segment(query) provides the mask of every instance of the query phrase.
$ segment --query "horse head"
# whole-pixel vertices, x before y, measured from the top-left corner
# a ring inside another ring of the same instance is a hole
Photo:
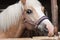
[[[27,25],[30,25],[25,27],[30,30],[31,30],[35,28],[38,28],[39,29],[43,27],[46,26],[46,27],[48,30],[48,36],[50,36],[54,35],[54,27],[50,21],[49,21],[48,17],[44,14],[43,9],[44,9],[40,2],[37,0],[21,0],[22,3],[24,7],[24,13],[23,13],[25,25],[29,24]],[[31,26],[32,25],[34,26]],[[44,25],[44,26],[43,26],[43,25]]]

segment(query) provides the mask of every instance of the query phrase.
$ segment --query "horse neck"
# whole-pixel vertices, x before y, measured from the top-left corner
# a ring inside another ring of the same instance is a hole
[[[15,34],[17,31],[18,36],[20,34],[21,36],[21,32],[22,33],[24,29],[23,24],[23,22],[20,17],[21,16],[22,12],[22,9],[20,4],[18,3],[10,6],[6,9],[0,14],[0,28],[3,33],[3,30],[6,34],[7,36],[9,33],[9,37],[10,36],[16,35]],[[11,35],[10,35],[10,31],[11,33]],[[18,13],[19,13],[19,14],[18,15]],[[6,14],[7,14],[7,15],[6,16]],[[5,18],[6,18],[6,19],[5,20]],[[20,18],[20,21],[19,19]],[[4,20],[3,21],[3,19],[4,19]],[[7,21],[6,22],[6,20],[7,20]],[[17,24],[16,25],[16,23],[17,23]],[[2,28],[1,29],[1,27],[2,27]],[[6,30],[7,30],[7,31],[6,32]],[[14,34],[12,34],[12,33],[13,33]]]
[[[21,18],[20,17],[19,23],[19,27],[16,33],[15,37],[21,37],[21,35],[23,32],[25,28],[24,24],[24,20]]]
[[[7,31],[2,33],[0,32],[2,35],[1,37],[6,38],[6,37],[9,38],[14,37],[14,38],[18,37],[22,37],[21,36],[25,28],[24,25],[23,20],[19,20],[18,26],[11,26],[11,28],[7,30]]]
[[[0,28],[4,30],[5,31],[7,27],[9,28],[12,24],[16,24],[16,20],[17,22],[19,20],[19,16],[21,16],[23,8],[22,9],[22,5],[20,1],[18,3],[8,6],[2,13],[1,11],[0,18]]]

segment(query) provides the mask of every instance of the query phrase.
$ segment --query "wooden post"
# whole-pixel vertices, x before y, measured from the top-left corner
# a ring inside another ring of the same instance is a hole
[[[31,38],[0,38],[0,40],[34,40]]]
[[[57,0],[51,0],[51,5],[52,17],[52,21],[55,27],[55,33],[57,36],[58,32],[58,11]]]
[[[39,36],[41,37],[35,36],[37,37],[33,37],[33,40],[59,40],[59,38],[57,37],[53,37],[43,36]]]

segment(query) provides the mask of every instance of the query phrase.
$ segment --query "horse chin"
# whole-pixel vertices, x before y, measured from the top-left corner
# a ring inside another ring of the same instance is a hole
[[[45,24],[42,23],[38,25],[38,29],[45,35],[43,36],[47,36],[48,32],[48,29],[47,29]]]

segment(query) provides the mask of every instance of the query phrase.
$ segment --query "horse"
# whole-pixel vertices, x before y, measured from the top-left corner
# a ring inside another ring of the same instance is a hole
[[[15,38],[21,36],[21,35],[25,28],[29,30],[34,30],[32,29],[37,28],[39,29],[43,26],[41,25],[46,25],[46,27],[48,30],[48,36],[50,36],[54,35],[54,26],[52,24],[44,14],[42,10],[42,7],[41,2],[40,4],[38,0],[20,0],[19,2],[13,5],[9,6],[2,12],[1,11],[0,18],[0,38]],[[41,20],[40,21],[40,19],[41,19]],[[28,26],[27,27],[27,25],[28,25]]]

